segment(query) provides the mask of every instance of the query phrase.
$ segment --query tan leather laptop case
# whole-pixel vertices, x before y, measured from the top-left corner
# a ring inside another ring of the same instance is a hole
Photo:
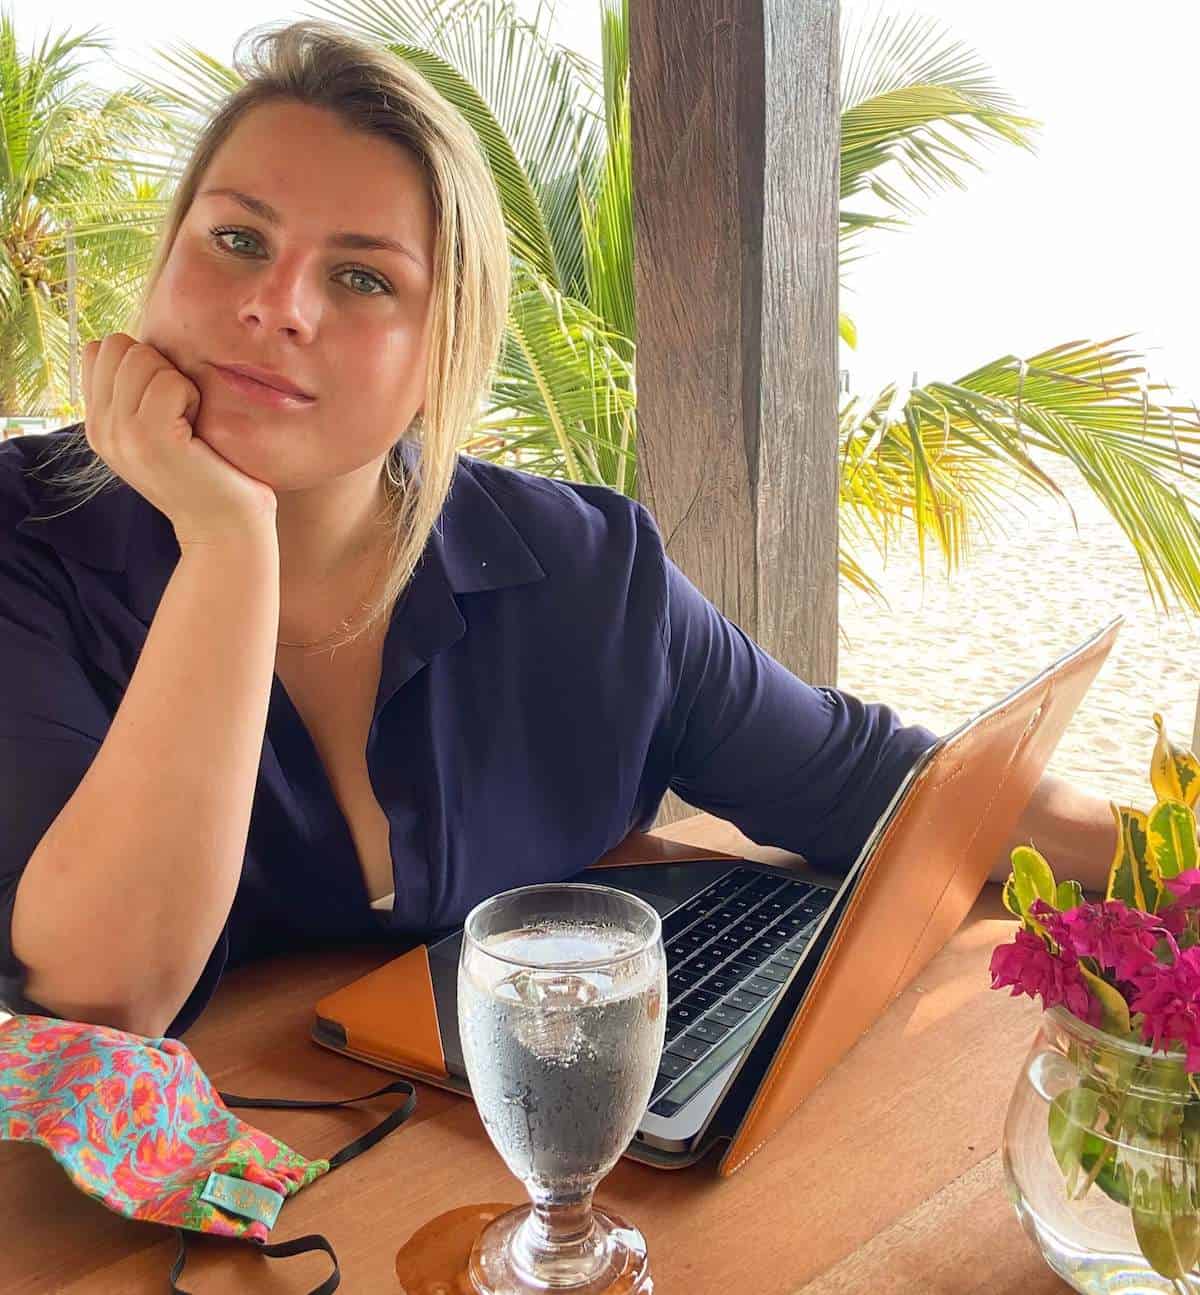
[[[1029,800],[1060,737],[1111,648],[1121,623],[1119,618],[1013,698],[948,740],[918,773],[870,855],[800,1004],[719,1163],[721,1176],[729,1176],[746,1164],[955,931],[973,904]],[[427,948],[422,944],[318,1002],[316,1015],[340,1023],[346,1034],[345,1054],[461,1091],[448,1074],[441,1048]],[[735,857],[651,836],[634,834],[592,867]],[[932,804],[936,792],[956,782],[955,794]]]
[[[1016,826],[1066,726],[1111,649],[1121,623],[1119,618],[1009,701],[945,744],[920,772],[862,872],[840,922],[778,1050],[719,1166],[725,1177],[742,1168],[952,935],[969,911]],[[956,795],[939,798],[936,819],[930,804],[938,789],[957,783]]]

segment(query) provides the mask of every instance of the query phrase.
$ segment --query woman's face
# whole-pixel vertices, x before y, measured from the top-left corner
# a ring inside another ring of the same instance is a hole
[[[200,388],[201,402],[195,432],[234,465],[280,490],[304,489],[381,460],[424,405],[436,219],[427,179],[418,161],[400,145],[347,127],[325,110],[285,101],[256,107],[240,120],[205,172],[147,306],[140,339],[156,347]],[[313,397],[277,408],[229,384],[217,367],[242,364],[275,372]],[[361,235],[402,245],[409,251],[365,246],[358,236],[334,245],[339,235]],[[246,195],[255,211],[231,193],[215,194],[217,188]]]

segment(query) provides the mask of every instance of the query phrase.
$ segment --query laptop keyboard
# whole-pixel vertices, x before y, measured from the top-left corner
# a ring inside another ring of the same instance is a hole
[[[663,920],[663,936],[668,972],[668,1009],[664,1050],[648,1109],[659,1116],[673,1115],[749,1039],[796,964],[835,893],[832,889],[770,875],[743,867],[732,870]]]

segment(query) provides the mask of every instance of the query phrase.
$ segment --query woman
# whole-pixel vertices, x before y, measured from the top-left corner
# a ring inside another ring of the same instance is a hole
[[[133,331],[90,343],[84,352],[85,425],[0,446],[0,996],[15,1006],[152,1034],[183,1032],[206,1004],[227,964],[315,941],[405,937],[460,922],[474,902],[510,886],[571,876],[652,818],[666,790],[831,869],[846,865],[932,733],[902,724],[891,710],[799,682],[722,618],[667,559],[648,512],[612,490],[552,482],[457,456],[455,445],[487,388],[506,322],[509,262],[502,212],[484,159],[464,119],[405,64],[316,22],[258,35],[252,67],[202,135],[173,201]],[[1045,783],[1020,832],[1082,857],[1110,831],[1105,803]]]

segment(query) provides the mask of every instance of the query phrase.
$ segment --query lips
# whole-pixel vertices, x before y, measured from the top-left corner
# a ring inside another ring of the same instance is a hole
[[[234,363],[217,365],[217,367],[257,382],[265,386],[297,398],[311,400],[316,399],[313,395],[282,375],[269,370],[246,364]]]

